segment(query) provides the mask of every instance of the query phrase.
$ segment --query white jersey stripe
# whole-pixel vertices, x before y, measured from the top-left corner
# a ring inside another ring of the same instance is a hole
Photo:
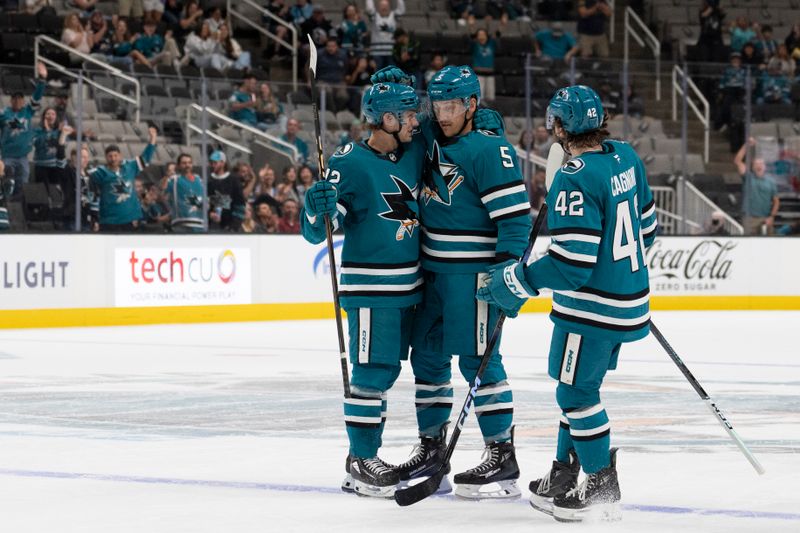
[[[582,430],[571,427],[570,432],[571,436],[576,437],[586,437],[600,434],[610,429],[610,422],[608,422],[596,428]]]
[[[382,407],[382,401],[380,398],[370,399],[347,398],[343,400],[345,404],[350,405],[370,407]]]
[[[491,211],[489,213],[490,218],[494,219],[494,218],[513,212],[517,211],[530,209],[530,203],[526,201],[518,204],[503,208]]]
[[[374,284],[340,284],[339,289],[342,291],[378,291],[399,292],[411,290],[423,284],[424,280],[420,278],[411,284],[394,285]]]
[[[578,233],[572,233],[568,234],[554,235],[551,238],[553,242],[557,242],[562,243],[568,241],[574,241],[585,242],[595,244],[600,244],[601,240],[601,237],[593,235],[582,234]]]
[[[501,385],[483,389],[478,389],[477,394],[476,392],[476,397],[486,396],[504,393],[512,390],[510,385]]]
[[[433,392],[438,391],[444,389],[452,389],[451,383],[448,382],[440,385],[437,385],[415,384],[416,390],[419,391],[424,391]]]
[[[476,235],[447,235],[433,232],[424,228],[423,229],[424,234],[431,240],[445,242],[464,242],[487,243],[496,243],[498,238]]]
[[[495,199],[514,194],[521,193],[526,193],[526,189],[523,183],[515,186],[495,191],[481,197],[481,201],[485,204]]]
[[[493,411],[513,408],[513,402],[503,402],[501,403],[491,404],[487,405],[477,406],[474,408],[474,412],[477,413],[489,412]]]
[[[429,255],[434,257],[451,258],[492,258],[496,255],[494,250],[484,251],[440,251],[434,250],[422,244],[422,251]]]
[[[635,318],[625,319],[609,317],[604,315],[574,309],[562,306],[554,301],[552,304],[552,309],[563,314],[591,320],[600,323],[623,326],[643,326],[649,321],[650,313],[648,312],[641,316]]]
[[[634,308],[648,303],[649,299],[649,294],[635,300],[623,300],[608,298],[582,292],[568,291],[555,291],[556,294],[580,300],[593,302],[619,308]]]
[[[642,219],[645,219],[653,215],[655,212],[656,207],[655,206],[655,202],[646,212],[642,213]]]
[[[598,404],[582,410],[567,413],[567,417],[571,420],[575,420],[587,418],[594,415],[598,414],[604,410],[602,404]]]
[[[438,396],[440,397],[420,398],[415,398],[415,403],[448,403],[453,404],[453,397],[444,397]]]
[[[392,276],[412,274],[419,272],[420,268],[420,264],[418,262],[417,265],[412,267],[398,268],[377,268],[355,267],[342,267],[340,270],[341,274],[346,275],[360,275],[383,276]]]
[[[657,220],[655,220],[651,225],[647,227],[642,229],[642,233],[647,234],[653,231],[654,231],[658,224]]]
[[[597,259],[596,255],[592,255],[570,252],[566,250],[557,244],[552,244],[549,249],[568,259],[572,259],[572,260],[590,263],[596,263]]]
[[[375,424],[379,424],[383,421],[381,416],[375,417],[355,416],[349,415],[345,415],[344,418],[346,422],[366,423]]]

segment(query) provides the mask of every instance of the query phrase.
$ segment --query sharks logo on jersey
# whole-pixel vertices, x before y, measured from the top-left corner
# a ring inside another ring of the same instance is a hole
[[[397,188],[397,192],[381,193],[382,198],[386,203],[389,210],[379,214],[380,217],[389,220],[398,222],[399,226],[396,233],[396,240],[400,241],[404,239],[406,235],[412,237],[415,228],[419,226],[417,197],[418,193],[417,187],[411,188],[403,181],[394,175],[389,175]]]
[[[459,167],[446,161],[442,156],[440,148],[437,141],[433,141],[432,154],[426,154],[426,163],[423,174],[423,185],[422,194],[426,205],[433,200],[448,206],[451,205],[452,196],[456,188],[463,182],[464,178]]]
[[[125,202],[130,198],[131,194],[131,188],[122,178],[118,178],[116,182],[112,185],[113,193],[116,198],[116,203],[121,203]]]
[[[186,204],[189,208],[189,212],[201,211],[203,206],[203,201],[201,197],[193,193],[191,193],[187,195],[186,194],[185,199]]]
[[[223,193],[217,189],[210,198],[210,205],[227,210],[231,208],[232,203],[232,199],[230,195]]]

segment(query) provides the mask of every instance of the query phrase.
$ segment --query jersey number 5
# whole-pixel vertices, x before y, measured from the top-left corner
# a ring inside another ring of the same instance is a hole
[[[635,272],[639,270],[639,265],[637,245],[641,246],[641,250],[645,250],[642,242],[641,227],[640,229],[638,239],[634,238],[633,222],[638,216],[638,204],[637,197],[633,197],[633,214],[631,213],[629,200],[623,201],[617,204],[616,219],[613,241],[613,257],[614,261],[620,261],[629,258],[631,271]]]
[[[506,146],[501,146],[499,149],[503,167],[508,168],[514,168],[514,163],[510,153],[508,151],[509,148]]]
[[[572,191],[568,193],[565,191],[560,191],[557,197],[555,205],[555,210],[562,216],[566,216],[567,212],[571,216],[583,216],[584,212],[583,208],[584,198],[582,192],[578,191]]]

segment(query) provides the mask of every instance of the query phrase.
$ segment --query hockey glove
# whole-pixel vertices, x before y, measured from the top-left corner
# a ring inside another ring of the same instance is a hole
[[[498,135],[503,135],[505,130],[503,118],[497,111],[485,108],[480,108],[475,113],[473,121],[473,125],[475,129],[486,130],[490,131]]]
[[[398,67],[390,65],[379,70],[370,77],[370,82],[374,84],[381,83],[396,83],[415,87],[415,76],[407,74]]]
[[[305,193],[305,209],[309,217],[323,216],[327,215],[331,217],[335,216],[337,212],[337,205],[338,193],[334,185],[327,181],[322,180],[312,185]]]
[[[490,267],[484,282],[477,292],[476,298],[496,306],[510,318],[516,317],[520,309],[528,298],[538,296],[538,291],[534,289],[527,283],[524,273],[524,265],[518,261],[511,260],[500,264]]]

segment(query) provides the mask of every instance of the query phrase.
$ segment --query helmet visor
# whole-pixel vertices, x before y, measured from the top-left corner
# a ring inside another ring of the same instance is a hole
[[[441,100],[433,101],[432,103],[433,119],[439,122],[451,122],[455,120],[458,120],[466,114],[467,108],[463,99],[457,98],[459,99]]]
[[[555,116],[552,111],[552,106],[548,106],[546,113],[545,128],[550,132],[552,132],[554,124]]]

